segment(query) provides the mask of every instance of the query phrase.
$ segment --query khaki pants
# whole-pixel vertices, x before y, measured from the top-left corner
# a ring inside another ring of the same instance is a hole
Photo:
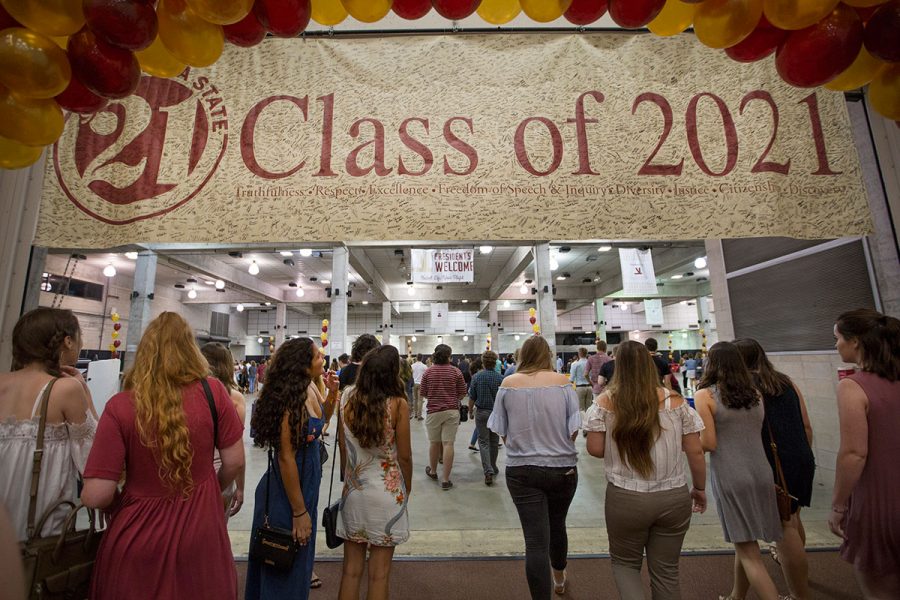
[[[649,493],[628,491],[608,483],[606,490],[605,511],[613,573],[619,593],[621,598],[645,598],[640,574],[645,550],[651,582],[652,598],[656,600],[680,600],[681,596],[679,585],[678,566],[683,541],[690,524],[692,503],[686,486],[671,490]]]
[[[593,393],[590,385],[583,386],[577,386],[575,389],[579,401],[580,409],[583,412],[589,409],[593,401]]]
[[[434,443],[448,442],[452,444],[455,440],[456,435],[460,422],[460,412],[456,409],[452,409],[428,414],[425,420],[426,429],[429,442]]]
[[[420,384],[414,382],[413,389],[413,416],[417,418],[421,418],[422,412],[423,403],[423,399],[420,393]]]

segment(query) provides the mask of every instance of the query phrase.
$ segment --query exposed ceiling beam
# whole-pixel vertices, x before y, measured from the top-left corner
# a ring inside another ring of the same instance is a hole
[[[390,301],[394,298],[391,293],[392,291],[385,282],[380,273],[366,253],[365,249],[360,247],[349,247],[349,261],[354,270],[358,273],[363,280],[368,283],[373,292],[374,300],[381,302]],[[399,311],[398,313],[392,302],[391,308],[392,315],[399,316]]]
[[[532,247],[517,247],[506,263],[498,274],[488,293],[490,299],[498,298],[521,274],[533,261]]]
[[[268,300],[278,302],[291,302],[297,299],[293,291],[286,292],[281,288],[266,282],[256,276],[252,275],[245,271],[237,269],[225,263],[213,256],[197,254],[172,256],[164,254],[158,254],[158,260],[175,268],[186,269],[214,279],[220,279],[235,286],[252,296],[254,293]],[[313,290],[307,290],[308,294]]]
[[[654,255],[653,260],[655,274],[664,273],[674,270],[679,270],[689,265],[693,270],[693,256],[696,252],[696,248],[671,248]],[[621,272],[615,275],[615,276],[604,281],[597,287],[599,293],[598,297],[612,297],[623,290],[623,284]]]

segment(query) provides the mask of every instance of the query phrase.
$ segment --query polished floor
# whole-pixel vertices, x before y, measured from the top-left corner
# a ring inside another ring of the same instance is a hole
[[[501,447],[499,463],[502,472],[491,488],[484,485],[479,454],[466,449],[474,427],[473,421],[461,424],[455,446],[456,457],[451,477],[455,487],[446,492],[424,474],[428,446],[423,420],[412,423],[413,479],[409,505],[411,532],[410,541],[398,547],[395,555],[420,558],[430,557],[518,556],[524,554],[524,544],[517,513],[506,488],[503,472],[505,456]],[[608,546],[604,515],[605,477],[602,461],[587,454],[583,438],[579,436],[579,485],[567,518],[570,556],[593,556],[607,554]],[[249,542],[255,488],[266,467],[266,452],[254,446],[249,438],[249,416],[245,442],[247,464],[245,504],[240,512],[229,521],[228,527],[235,558],[246,557]],[[807,533],[807,546],[811,548],[832,548],[838,546],[838,539],[828,531],[827,520],[834,478],[834,472],[820,469],[816,476],[812,507],[801,512]],[[713,501],[710,497],[710,506],[704,515],[695,515],[684,545],[684,551],[732,550],[732,546],[724,541]],[[320,485],[320,511],[327,501],[331,461]],[[316,549],[318,557],[340,556],[340,549],[332,552],[321,542]],[[341,483],[335,481],[334,495],[339,496]],[[248,396],[248,408],[254,398]]]

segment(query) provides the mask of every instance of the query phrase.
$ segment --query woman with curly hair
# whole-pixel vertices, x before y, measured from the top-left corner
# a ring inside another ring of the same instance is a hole
[[[412,480],[412,467],[408,404],[399,371],[400,360],[398,350],[392,346],[381,346],[367,353],[360,366],[355,386],[349,393],[343,412],[342,429],[338,432],[345,469],[345,482],[337,527],[337,534],[345,540],[343,569],[339,596],[340,600],[358,600],[361,580],[368,550],[368,599],[388,599],[389,577],[394,548],[409,538],[407,506]]]
[[[337,397],[338,382],[333,372],[328,372],[324,380],[328,395],[324,397],[314,381],[325,373],[325,358],[311,338],[294,338],[283,343],[276,352],[266,373],[266,383],[255,404],[252,419],[255,445],[269,450],[269,466],[256,488],[253,531],[263,524],[267,516],[269,525],[291,531],[301,547],[289,571],[280,571],[265,565],[252,555],[248,562],[245,598],[249,600],[284,598],[303,600],[308,599],[315,556],[315,540],[318,499],[322,470],[320,459],[320,438],[324,423],[331,418]],[[264,512],[268,494],[268,515]]]
[[[695,396],[695,404],[706,428],[700,433],[703,450],[710,453],[710,482],[725,540],[735,545],[734,587],[725,600],[741,600],[751,586],[761,600],[777,600],[778,592],[762,561],[758,539],[779,543],[783,536],[772,475],[760,437],[764,422],[764,408],[759,394],[737,346],[729,342],[719,342],[710,348],[708,364]]]
[[[209,366],[199,350],[189,324],[178,314],[166,311],[150,323],[137,349],[134,366],[124,380],[125,391],[112,397],[103,412],[84,475],[83,504],[111,511],[111,522],[99,547],[89,597],[93,599],[234,598],[237,593],[237,580],[229,537],[226,531],[221,491],[229,486],[244,465],[243,428],[225,387],[209,374]],[[219,449],[222,465],[217,475],[212,462],[214,450]],[[127,475],[122,493],[116,488],[124,470]]]

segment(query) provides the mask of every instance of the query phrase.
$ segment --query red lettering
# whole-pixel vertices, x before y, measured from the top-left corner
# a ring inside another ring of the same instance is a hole
[[[557,127],[551,120],[544,117],[529,117],[521,122],[515,131],[514,144],[516,157],[520,165],[527,171],[533,175],[540,176],[546,176],[556,171],[561,163],[563,156],[563,144],[562,137]],[[550,134],[552,142],[553,156],[551,163],[546,171],[539,171],[533,167],[526,148],[525,139],[525,132],[528,125],[532,122],[538,122],[544,125]]]
[[[816,175],[835,175],[843,173],[833,171],[830,167],[826,149],[823,130],[818,105],[817,94],[814,92],[798,103],[806,103],[810,116],[812,132],[818,163],[818,169],[811,174]]]
[[[398,175],[403,175],[420,176],[426,174],[431,168],[433,164],[433,155],[430,149],[418,139],[414,138],[408,133],[407,129],[409,122],[416,122],[421,123],[424,128],[426,135],[429,131],[429,123],[427,119],[417,118],[408,118],[402,122],[399,128],[399,136],[401,141],[405,146],[418,154],[423,159],[423,168],[419,171],[409,171],[404,164],[402,156],[399,157]]]
[[[474,147],[463,141],[452,132],[452,124],[456,121],[460,121],[468,125],[469,131],[474,134],[474,128],[472,119],[464,117],[452,117],[444,123],[443,134],[445,139],[450,146],[468,158],[469,166],[462,171],[453,170],[445,155],[443,165],[443,174],[464,175],[470,174],[476,169],[479,160],[477,152]]]
[[[643,102],[651,102],[659,107],[663,115],[663,131],[656,147],[638,171],[639,175],[681,175],[684,162],[683,158],[676,164],[653,164],[652,162],[666,141],[671,131],[673,124],[673,113],[670,105],[666,98],[653,92],[644,92],[637,97],[632,107],[632,115]]]
[[[599,175],[599,173],[592,170],[590,164],[589,150],[586,131],[586,123],[598,123],[598,119],[585,119],[584,100],[586,96],[590,96],[598,103],[604,102],[604,95],[598,91],[589,91],[581,94],[576,101],[575,119],[567,119],[567,123],[574,123],[576,127],[576,132],[579,161],[579,169],[571,174],[576,175]]]
[[[688,144],[694,160],[700,169],[708,175],[715,177],[725,176],[733,170],[737,162],[738,152],[738,142],[737,133],[733,119],[724,101],[715,94],[706,92],[695,95],[690,101],[686,113],[686,124]],[[705,162],[700,145],[697,126],[697,108],[700,100],[705,97],[711,98],[718,108],[721,116],[725,135],[725,143],[727,152],[726,163],[721,172],[713,172]]]
[[[300,170],[306,164],[304,159],[297,166],[285,172],[279,173],[266,170],[257,162],[254,146],[254,139],[257,120],[264,109],[276,101],[286,101],[295,104],[302,112],[304,121],[308,120],[308,95],[301,98],[285,95],[280,95],[267,98],[259,102],[249,111],[242,127],[241,136],[241,154],[244,162],[248,169],[258,176],[267,179],[278,179],[290,176]]]
[[[350,134],[353,138],[360,137],[362,123],[371,123],[375,132],[374,139],[360,145],[351,151],[346,158],[345,165],[348,174],[355,177],[360,177],[369,173],[374,169],[377,176],[386,176],[394,169],[386,167],[384,163],[385,155],[385,136],[383,124],[378,119],[364,118],[356,121],[351,125]],[[365,168],[359,166],[358,162],[359,154],[368,147],[374,145],[374,156],[372,165]]]
[[[774,100],[769,92],[762,90],[755,90],[745,95],[740,104],[739,114],[743,115],[746,106],[753,100],[760,100],[766,103],[771,109],[773,120],[773,128],[772,135],[768,144],[760,157],[751,169],[751,173],[768,172],[773,172],[785,175],[789,173],[791,159],[784,163],[779,163],[766,160],[776,140],[779,126],[779,112]]]
[[[313,176],[333,177],[337,175],[331,168],[334,119],[334,93],[318,97],[316,100],[323,103],[323,114],[322,141],[320,151],[320,169]]]

